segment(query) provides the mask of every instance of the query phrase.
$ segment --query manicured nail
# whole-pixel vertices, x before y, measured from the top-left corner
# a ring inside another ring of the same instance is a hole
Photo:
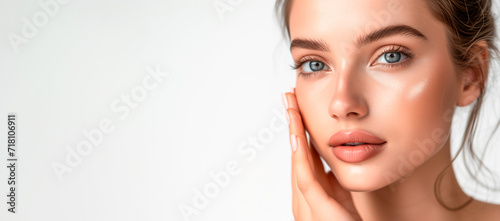
[[[283,105],[286,111],[287,108],[288,110],[288,103],[286,95],[286,93],[282,93],[282,98]]]
[[[293,87],[292,86],[289,90],[289,92],[295,94],[295,88]]]
[[[297,149],[298,142],[297,141],[297,137],[293,134],[292,133],[290,137],[291,141],[292,150],[294,153]]]

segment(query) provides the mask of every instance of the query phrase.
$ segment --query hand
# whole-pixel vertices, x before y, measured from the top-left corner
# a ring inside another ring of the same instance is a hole
[[[293,213],[296,221],[300,221],[307,220],[320,221],[324,220],[333,221],[361,220],[352,200],[351,194],[340,186],[336,178],[331,171],[326,173],[317,151],[311,139],[310,144],[311,148],[308,147],[304,128],[294,92],[283,93],[283,101],[289,121],[290,139],[292,150],[292,177]]]

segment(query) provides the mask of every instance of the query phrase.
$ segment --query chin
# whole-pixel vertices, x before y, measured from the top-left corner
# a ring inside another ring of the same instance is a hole
[[[342,162],[335,162],[335,164],[328,163],[331,168],[333,173],[337,179],[340,185],[346,190],[353,192],[370,192],[378,190],[382,188],[386,187],[392,183],[397,182],[400,178],[398,173],[389,172],[388,173],[389,169],[367,164],[346,164]]]
[[[373,182],[368,182],[365,180],[351,181],[347,181],[343,180],[341,181],[339,180],[340,185],[346,190],[352,192],[372,192],[387,186],[386,184],[380,184]]]

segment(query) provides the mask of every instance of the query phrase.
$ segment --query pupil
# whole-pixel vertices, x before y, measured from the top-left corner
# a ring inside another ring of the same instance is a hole
[[[390,53],[386,53],[385,56],[386,61],[390,63],[394,63],[399,61],[401,56],[400,53],[396,52],[392,52]]]
[[[310,67],[312,71],[319,71],[323,69],[324,68],[324,64],[321,62],[317,61],[314,61],[310,62]]]

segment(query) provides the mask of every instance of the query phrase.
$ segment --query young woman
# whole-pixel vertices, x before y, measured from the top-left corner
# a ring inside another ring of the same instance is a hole
[[[460,150],[470,148],[487,82],[489,61],[492,53],[497,51],[493,41],[495,33],[490,0],[278,0],[276,5],[290,42],[290,49],[297,71],[296,88],[282,95],[289,123],[292,161],[293,214],[297,220],[500,220],[500,206],[478,201],[464,193],[457,181],[451,165],[453,161],[450,152],[450,132],[453,115],[457,106],[472,106],[469,119]],[[331,171],[325,173],[320,157],[330,166]],[[305,138],[308,131],[310,142]]]

